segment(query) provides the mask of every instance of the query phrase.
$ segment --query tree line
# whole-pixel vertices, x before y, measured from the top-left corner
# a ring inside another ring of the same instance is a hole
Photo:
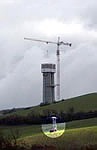
[[[74,112],[74,108],[72,108],[74,107],[70,108],[68,112],[63,112],[65,111],[58,112],[54,110],[50,111],[52,110],[44,110],[42,115],[38,114],[37,116],[33,111],[26,116],[18,115],[15,114],[0,118],[0,125],[25,125],[38,124],[47,123],[51,123],[52,119],[51,121],[51,116],[55,115],[58,119],[58,122],[67,122],[75,120],[81,120],[86,119],[93,118],[97,117],[97,111],[81,112]]]

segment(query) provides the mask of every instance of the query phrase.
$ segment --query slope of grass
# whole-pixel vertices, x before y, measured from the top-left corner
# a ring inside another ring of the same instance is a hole
[[[18,130],[20,131],[20,137],[33,136],[31,135],[41,134],[42,132],[42,126],[40,125],[24,125],[20,126],[0,126],[0,131],[2,131],[7,135],[9,135],[12,129],[13,131]],[[91,118],[93,119],[88,119],[76,121],[74,121],[66,123],[66,130],[73,129],[75,129],[85,127],[89,127],[96,126],[97,124],[97,118]]]
[[[72,108],[73,107],[75,112],[77,112],[82,111],[87,112],[91,110],[93,110],[91,111],[97,110],[97,93],[91,93],[93,94],[88,94],[86,95],[73,98],[67,100],[59,101],[59,102],[44,106],[35,106],[27,109],[27,108],[20,109],[16,109],[14,112],[6,114],[9,115],[14,114],[21,115],[25,115],[23,116],[27,115],[32,112],[32,113],[36,115],[40,114],[44,114],[46,110],[47,111],[53,111],[62,112],[60,111],[68,112],[70,108]]]
[[[66,129],[64,133],[61,137],[52,139],[52,138],[47,137],[42,131],[41,125],[17,126],[0,126],[0,132],[4,132],[6,136],[10,135],[11,131],[19,130],[20,132],[20,134],[19,143],[24,142],[30,145],[34,144],[51,145],[55,145],[58,149],[59,150],[65,149],[68,150],[72,148],[74,145],[77,149],[78,150],[82,145],[86,144],[84,145],[92,144],[92,145],[97,143],[97,118],[90,118],[92,119],[79,120],[66,123]],[[82,96],[77,97],[55,103],[49,105],[43,106],[37,106],[29,108],[16,109],[14,112],[6,114],[9,115],[14,114],[21,115],[25,116],[32,112],[32,114],[38,115],[41,114],[45,114],[45,111],[53,111],[62,112],[60,111],[68,112],[69,109],[73,107],[75,112],[84,111],[84,112],[93,111],[97,110],[97,94],[96,93],[90,94],[89,94]]]
[[[79,128],[67,129],[61,137],[57,138],[51,138],[47,137],[43,132],[42,133],[39,126],[31,126],[27,127],[19,127],[17,128],[24,129],[24,133],[25,131],[25,130],[29,131],[29,135],[26,131],[26,134],[25,134],[18,139],[18,144],[20,144],[24,142],[29,146],[34,145],[34,144],[37,145],[49,145],[56,146],[58,150],[71,150],[73,149],[71,148],[76,148],[72,150],[78,150],[79,150],[81,146],[86,145],[96,145],[97,141],[97,126],[93,126],[89,127]],[[14,128],[16,128],[15,126]],[[4,130],[4,127],[3,128]]]
[[[72,129],[86,127],[97,126],[97,118],[91,118],[89,119],[79,120],[68,122],[66,125],[66,129]]]
[[[20,142],[22,141],[26,141],[24,142],[30,145],[33,144],[34,144],[41,145],[39,144],[44,145],[53,145],[57,147],[59,149],[57,150],[61,150],[65,149],[63,150],[67,149],[66,150],[70,149],[71,150],[71,148],[75,146],[77,149],[78,150],[81,146],[85,145],[92,144],[92,145],[97,143],[97,126],[93,126],[95,127],[87,127],[83,128],[73,129],[66,130],[64,134],[60,137],[58,138],[50,138],[44,135],[43,133],[39,133],[39,134],[26,137],[20,140]]]
[[[18,140],[19,143],[25,142],[25,143],[29,145],[29,146],[33,144],[46,145],[55,145],[58,149],[59,150],[71,150],[72,147],[77,147],[77,149],[84,145],[87,145],[92,144],[92,145],[97,143],[97,118],[93,118],[91,119],[87,119],[78,121],[74,121],[66,123],[66,129],[63,135],[58,138],[50,138],[45,135],[42,131],[42,129],[40,125],[21,126],[0,126],[0,131],[2,131],[6,134],[4,135],[10,135],[10,131],[13,130],[13,131],[18,130],[19,130],[21,134],[20,133],[20,138]]]
[[[21,126],[0,126],[0,132],[3,132],[5,136],[10,136],[11,132],[14,131],[12,132],[17,131],[19,131],[20,137],[24,137],[39,134],[37,133],[41,133],[42,129],[41,131],[41,126],[39,125],[29,125],[25,126],[27,125],[23,125]]]

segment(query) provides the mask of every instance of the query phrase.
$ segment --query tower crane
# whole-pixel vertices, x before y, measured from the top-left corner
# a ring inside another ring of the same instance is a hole
[[[57,54],[57,85],[56,83],[57,89],[57,100],[60,100],[60,51],[59,47],[62,45],[70,46],[71,48],[72,43],[71,43],[60,41],[60,37],[58,37],[58,41],[57,42],[51,41],[42,40],[30,38],[24,38],[24,40],[28,40],[32,41],[41,42],[48,44],[51,43],[49,44],[53,44],[57,45],[56,56]]]

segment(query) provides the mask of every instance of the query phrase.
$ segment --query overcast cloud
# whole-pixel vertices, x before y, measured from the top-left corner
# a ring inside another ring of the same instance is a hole
[[[29,41],[24,40],[24,37],[30,37],[39,39],[50,40],[56,41],[58,36],[60,36],[62,41],[67,42],[72,42],[72,48],[64,46],[60,47],[61,51],[61,98],[69,98],[75,96],[81,95],[86,93],[97,92],[97,0],[47,0],[0,0],[0,109],[10,108],[17,107],[23,107],[35,105],[42,103],[42,76],[41,71],[40,64],[46,62],[56,63],[56,46],[50,45]]]

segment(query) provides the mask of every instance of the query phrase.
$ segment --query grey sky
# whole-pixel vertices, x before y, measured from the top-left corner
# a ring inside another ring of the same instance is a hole
[[[97,52],[97,0],[48,0],[0,0],[0,71],[0,109],[29,106],[32,105],[36,105],[42,102],[42,76],[40,68],[40,64],[44,62],[51,62],[56,63],[56,56],[55,54],[56,50],[56,46],[49,45],[28,41],[24,40],[24,37],[30,37],[40,39],[51,40],[56,41],[59,35],[63,41],[68,42],[72,42],[72,47],[70,48],[61,46],[62,53],[61,51],[61,98],[66,98],[83,94],[91,92],[96,92],[97,90]],[[46,56],[46,52],[48,49],[48,59]]]

